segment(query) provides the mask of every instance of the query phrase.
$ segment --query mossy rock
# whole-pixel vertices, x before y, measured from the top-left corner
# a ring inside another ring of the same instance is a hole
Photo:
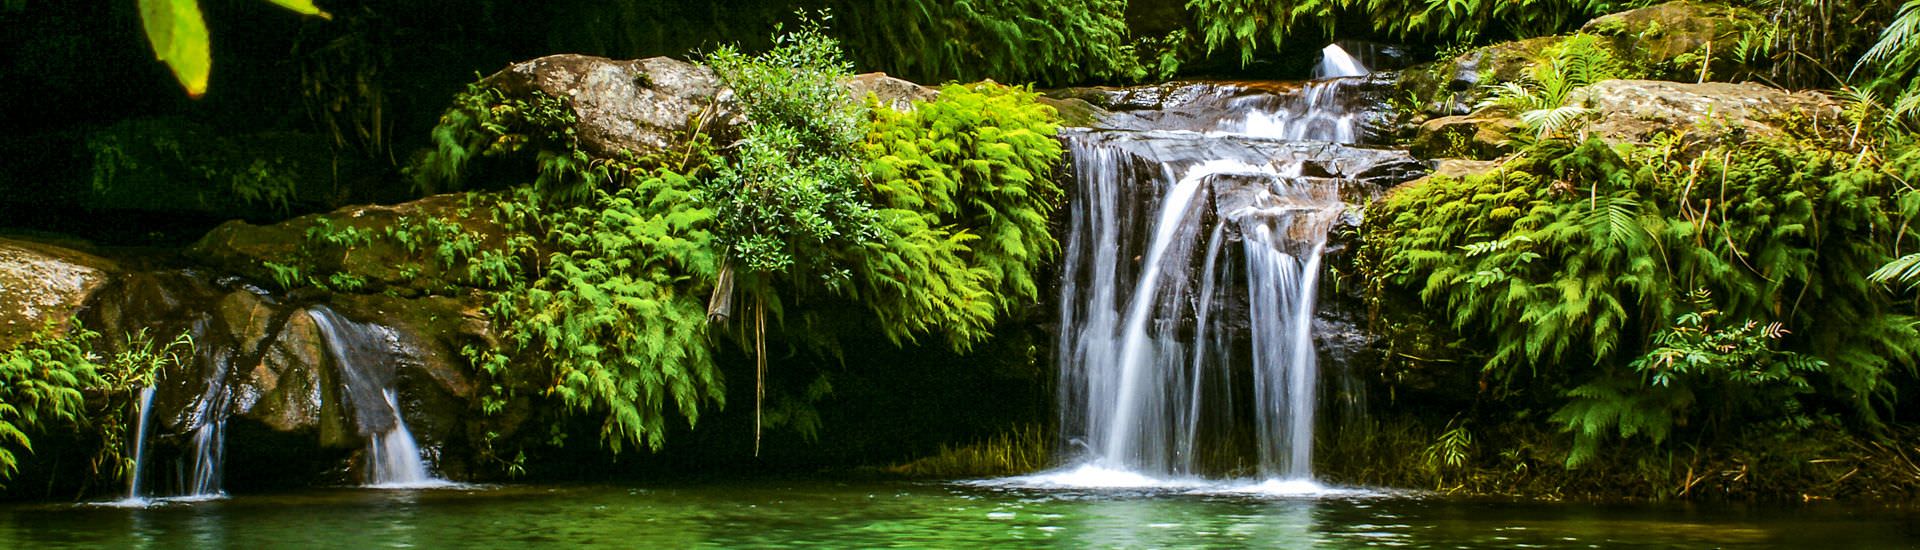
[[[1754,83],[1702,83],[1696,84],[1647,80],[1611,80],[1597,83],[1575,94],[1571,101],[1586,106],[1595,116],[1586,129],[1589,135],[1617,143],[1648,143],[1662,135],[1673,135],[1692,143],[1737,143],[1747,138],[1776,137],[1809,130],[1835,136],[1848,136],[1840,104],[1822,93],[1810,91],[1794,92]]]
[[[1488,113],[1480,113],[1466,116],[1448,116],[1431,119],[1420,125],[1409,150],[1415,157],[1424,159],[1450,157],[1461,157],[1485,160],[1504,155],[1512,151],[1508,136],[1519,125],[1519,121],[1511,117]]]
[[[1549,36],[1500,43],[1473,49],[1450,58],[1412,67],[1401,72],[1395,97],[1408,98],[1415,124],[1425,118],[1469,114],[1486,96],[1486,88],[1499,83],[1516,81],[1528,74],[1545,58],[1548,51],[1566,40],[1564,36]]]
[[[1715,3],[1680,0],[1595,18],[1581,28],[1581,32],[1609,38],[1619,57],[1630,64],[1645,69],[1650,77],[1690,81],[1705,80],[1724,80],[1738,75],[1743,67],[1733,54],[1742,35],[1749,30],[1767,24],[1766,20],[1750,9]],[[1703,64],[1708,71],[1702,75]]]
[[[490,217],[496,195],[481,193],[437,195],[393,206],[372,205],[348,207],[328,213],[303,216],[275,224],[258,225],[236,220],[218,226],[188,249],[188,255],[225,272],[238,274],[268,286],[319,286],[330,290],[363,293],[389,292],[409,296],[454,292],[465,283],[465,273],[442,264],[436,257],[435,242],[419,242],[430,223],[473,236],[478,250],[503,249],[511,235]],[[356,283],[346,287],[329,278],[336,273],[352,277]],[[288,281],[285,269],[296,269],[299,275]]]

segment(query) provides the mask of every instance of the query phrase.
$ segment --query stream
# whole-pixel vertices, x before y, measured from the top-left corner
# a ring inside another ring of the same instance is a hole
[[[1319,496],[1287,496],[1232,489],[1042,490],[967,483],[760,479],[640,486],[513,486],[415,490],[336,489],[191,502],[161,502],[142,508],[63,504],[16,505],[0,508],[0,548],[236,548],[513,547],[734,548],[779,546],[829,548],[918,547],[1110,547],[1707,548],[1909,548],[1920,534],[1914,513],[1819,502],[1803,505],[1605,504],[1467,499],[1359,491]]]

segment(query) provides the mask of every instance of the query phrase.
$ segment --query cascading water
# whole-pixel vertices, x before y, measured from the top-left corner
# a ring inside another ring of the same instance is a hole
[[[193,406],[192,457],[191,471],[182,473],[180,486],[186,490],[175,499],[202,499],[223,497],[222,470],[224,463],[226,425],[231,397],[227,382],[232,358],[216,350],[205,349],[199,362],[211,370],[203,377],[206,387]],[[204,319],[196,323],[194,334],[205,334],[207,330]]]
[[[1364,173],[1405,158],[1403,154],[1350,147],[1362,136],[1362,113],[1345,106],[1352,79],[1313,82],[1278,93],[1252,93],[1230,86],[1163,88],[1157,111],[1109,116],[1101,128],[1067,131],[1078,189],[1072,199],[1061,286],[1060,343],[1062,434],[1076,463],[1062,471],[1025,478],[1031,484],[1085,486],[1154,486],[1194,483],[1210,477],[1255,475],[1267,480],[1310,480],[1318,372],[1312,331],[1321,258],[1330,229],[1346,212],[1341,192]],[[1332,45],[1321,69],[1334,77],[1364,76],[1366,69]]]
[[[130,472],[126,499],[109,503],[107,505],[141,507],[149,504],[144,495],[143,473],[146,465],[148,427],[155,390],[154,386],[147,386],[141,389],[136,416],[134,439],[134,461]]]
[[[369,485],[377,487],[405,487],[444,483],[431,476],[422,460],[419,447],[406,426],[403,418],[396,416],[394,428],[374,436],[368,447],[368,457]],[[398,408],[393,390],[389,389],[384,394],[386,403],[397,412]]]
[[[1330,44],[1323,49],[1321,60],[1316,66],[1314,73],[1315,79],[1323,79],[1365,76],[1371,72],[1360,61],[1338,45]]]
[[[384,488],[403,488],[444,485],[448,482],[434,478],[428,471],[417,443],[402,417],[393,385],[393,365],[391,361],[395,338],[388,329],[379,325],[356,323],[341,316],[324,306],[314,306],[305,312],[315,323],[325,340],[340,378],[345,399],[352,406],[361,434],[367,437],[365,474],[365,485]]]

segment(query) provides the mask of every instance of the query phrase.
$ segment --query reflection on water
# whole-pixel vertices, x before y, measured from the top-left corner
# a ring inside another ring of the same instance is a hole
[[[644,488],[586,487],[508,487],[402,491],[333,490],[270,496],[237,496],[219,501],[160,503],[150,509],[38,504],[0,508],[0,548],[234,548],[504,547],[595,546],[662,548],[813,547],[969,547],[994,546],[1088,548],[1189,547],[1322,547],[1575,548],[1603,547],[1854,548],[1907,547],[1916,533],[1911,513],[1834,505],[1757,507],[1707,506],[1633,506],[1465,500],[1377,493],[1316,497],[1158,489],[1100,490],[1041,490],[1002,485],[779,480]]]

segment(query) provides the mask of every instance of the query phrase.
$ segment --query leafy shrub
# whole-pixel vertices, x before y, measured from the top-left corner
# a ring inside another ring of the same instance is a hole
[[[1652,349],[1629,364],[1632,373],[1616,372],[1568,391],[1571,401],[1552,417],[1575,434],[1575,443],[1567,459],[1567,466],[1578,466],[1593,459],[1600,442],[1616,434],[1625,439],[1641,434],[1660,444],[1678,423],[1693,418],[1712,425],[1736,422],[1773,424],[1794,431],[1812,425],[1798,397],[1815,390],[1805,377],[1825,372],[1826,362],[1805,355],[1773,349],[1788,332],[1777,321],[1763,326],[1751,320],[1728,327],[1715,326],[1722,313],[1712,307],[1708,292],[1696,292],[1693,298],[1695,310],[1676,317],[1671,325],[1653,335]]]
[[[324,144],[289,135],[259,134],[237,138],[221,135],[216,129],[175,118],[126,120],[90,135],[85,144],[92,158],[91,189],[96,199],[125,208],[153,208],[157,206],[182,206],[224,211],[235,206],[254,207],[280,214],[288,212],[296,201],[301,183],[315,184],[311,175],[322,169],[314,154],[324,154]]]
[[[724,84],[733,89],[749,121],[734,160],[723,165],[707,187],[708,198],[716,202],[718,242],[746,273],[820,280],[833,284],[848,278],[848,266],[833,262],[829,251],[847,248],[874,238],[874,215],[859,193],[859,168],[852,155],[868,124],[865,106],[855,101],[842,82],[853,74],[851,65],[815,23],[809,22],[797,31],[777,37],[775,49],[757,56],[746,56],[727,46],[705,58]]]

